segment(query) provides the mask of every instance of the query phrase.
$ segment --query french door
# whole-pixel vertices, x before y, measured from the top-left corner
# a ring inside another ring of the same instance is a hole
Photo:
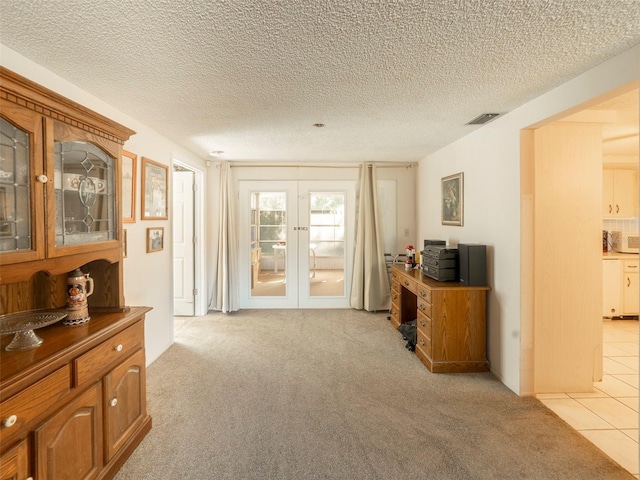
[[[351,282],[355,225],[355,181],[240,181],[239,186],[239,299],[241,308],[336,308],[349,306],[349,293]]]

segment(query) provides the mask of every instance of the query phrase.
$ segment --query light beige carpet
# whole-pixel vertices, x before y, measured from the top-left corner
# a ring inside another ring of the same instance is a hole
[[[630,479],[634,478],[533,398],[519,398],[489,374],[431,374],[409,350],[384,315],[348,310],[246,310],[229,315],[219,314],[176,320],[176,343],[148,368],[148,403],[154,426],[115,479],[395,479]]]

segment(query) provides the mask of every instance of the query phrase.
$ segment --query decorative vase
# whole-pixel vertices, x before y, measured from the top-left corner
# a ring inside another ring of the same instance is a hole
[[[94,288],[94,284],[93,279],[89,277],[89,273],[85,274],[78,268],[68,274],[67,281],[67,315],[62,324],[74,326],[84,324],[90,320],[87,299],[93,292]]]

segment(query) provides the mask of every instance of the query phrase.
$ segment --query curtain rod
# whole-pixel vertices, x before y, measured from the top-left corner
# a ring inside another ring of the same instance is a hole
[[[230,163],[230,168],[246,167],[257,168],[261,167],[274,168],[278,168],[282,167],[287,168],[359,168],[363,165],[362,163],[318,164],[286,164],[250,163],[238,162],[240,163]],[[391,162],[381,163],[370,162],[364,164],[368,165],[376,165],[377,168],[413,168],[417,166],[417,163],[395,163]],[[216,164],[216,168],[220,168],[220,163]]]

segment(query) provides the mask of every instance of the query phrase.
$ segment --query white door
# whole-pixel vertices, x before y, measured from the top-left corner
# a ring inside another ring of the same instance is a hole
[[[353,241],[355,229],[355,181],[284,181],[280,182],[242,181],[239,186],[240,225],[239,232],[240,308],[317,308],[348,307],[353,257]]]
[[[173,267],[174,315],[179,316],[193,316],[195,311],[194,255],[194,173],[190,171],[174,171],[172,184],[173,194]]]

